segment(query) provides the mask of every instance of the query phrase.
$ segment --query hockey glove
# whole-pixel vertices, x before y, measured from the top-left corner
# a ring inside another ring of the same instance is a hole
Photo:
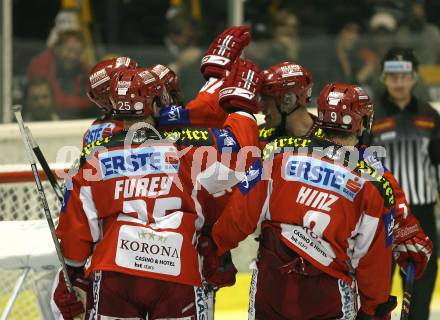
[[[219,105],[227,112],[233,112],[238,110],[242,110],[251,113],[259,113],[259,106],[260,92],[262,85],[262,79],[260,69],[249,60],[244,60],[238,59],[233,65],[231,69],[231,73],[226,77],[220,91],[219,98]]]
[[[211,287],[218,288],[225,287],[234,285],[236,280],[235,277],[237,270],[233,264],[230,252],[225,253],[223,256],[217,256],[216,252],[217,252],[214,241],[209,236],[201,236],[199,239],[199,244],[198,248],[199,252],[203,257],[203,264],[202,271],[204,278]]]
[[[373,320],[373,316],[366,314],[360,310],[359,310],[357,314],[356,320]]]
[[[202,272],[205,279],[209,282],[208,278],[209,279],[220,266],[220,263],[217,254],[216,255],[217,249],[215,243],[210,237],[206,235],[201,235],[198,240],[198,250],[199,254],[203,257],[203,261]]]
[[[406,270],[408,261],[411,260],[415,263],[415,277],[416,279],[421,277],[426,267],[432,252],[432,242],[423,231],[418,221],[413,215],[409,214],[406,218],[399,221],[394,231],[393,254],[395,260],[403,272]]]
[[[207,80],[211,77],[222,78],[226,75],[226,70],[230,70],[232,64],[241,54],[245,46],[249,43],[251,38],[248,26],[234,26],[225,30],[219,35],[214,40],[210,45],[205,55],[202,59],[201,66],[201,71],[205,79]]]
[[[205,277],[208,283],[215,288],[219,288],[231,286],[235,285],[237,270],[233,264],[232,257],[230,251],[229,251],[224,254],[225,255],[212,257],[212,259],[217,259],[216,265],[216,269],[210,270],[210,267],[212,267],[212,264],[207,263],[205,267],[204,263],[204,271]]]
[[[390,320],[392,311],[396,308],[397,304],[397,298],[394,296],[389,296],[389,297],[388,301],[379,305],[376,309],[374,316],[373,316],[366,314],[360,310],[359,311],[357,315],[356,320]]]
[[[67,266],[68,273],[75,292],[69,292],[62,271],[60,270],[57,276],[58,283],[56,285],[52,298],[59,312],[64,320],[77,319],[88,319],[89,314],[93,304],[92,283],[83,277],[83,268],[76,268]],[[55,318],[59,318],[59,315],[55,314]]]

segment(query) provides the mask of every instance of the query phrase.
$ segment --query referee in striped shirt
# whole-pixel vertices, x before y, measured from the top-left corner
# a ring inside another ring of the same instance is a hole
[[[420,279],[415,281],[409,319],[420,320],[428,320],[430,303],[435,283],[437,271],[437,233],[434,212],[434,208],[437,197],[437,185],[440,178],[440,116],[427,102],[417,99],[412,92],[418,77],[417,70],[418,62],[411,49],[403,48],[391,48],[382,61],[382,79],[386,90],[380,101],[376,101],[375,118],[372,129],[373,139],[373,145],[383,145],[386,150],[385,166],[392,171],[405,193],[413,214],[419,219],[422,227],[433,243],[433,250],[431,258],[423,275]]]

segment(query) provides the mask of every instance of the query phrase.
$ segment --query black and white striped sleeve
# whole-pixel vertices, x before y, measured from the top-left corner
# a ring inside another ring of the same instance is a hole
[[[436,178],[437,185],[437,189],[440,194],[440,115],[436,113],[435,122],[435,126],[432,132],[431,137],[430,143],[428,151],[429,151],[429,155],[431,162],[434,167]]]

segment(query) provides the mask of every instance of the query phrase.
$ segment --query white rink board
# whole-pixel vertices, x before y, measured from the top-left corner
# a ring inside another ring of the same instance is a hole
[[[64,162],[72,162],[76,159],[57,159],[57,153],[62,147],[71,146],[82,149],[82,139],[85,132],[94,120],[92,119],[86,119],[84,120],[54,121],[52,122],[30,122],[25,124],[29,126],[31,132],[49,163]],[[2,152],[0,152],[0,165],[9,164],[28,164],[18,126],[15,122],[10,124],[0,124],[0,144]],[[256,115],[258,124],[264,123],[264,115]]]
[[[52,122],[31,122],[27,123],[35,139],[40,146],[49,163],[62,162],[73,162],[75,159],[62,159],[57,161],[56,156],[59,149],[66,146],[73,146],[80,149],[82,145],[82,137],[87,129],[93,121],[93,119],[86,119],[84,120],[54,121]],[[0,154],[0,165],[5,164],[14,164],[27,163],[17,123],[0,124],[0,144],[2,152]],[[256,115],[258,124],[264,123],[264,117],[261,113]],[[433,102],[432,104],[440,114],[440,102]],[[308,108],[308,111],[316,115],[316,108]]]
[[[25,221],[0,221],[0,265],[2,269],[12,269],[31,268],[36,271],[40,271],[57,268],[59,264],[56,254],[55,249],[49,228],[46,220],[29,220]]]

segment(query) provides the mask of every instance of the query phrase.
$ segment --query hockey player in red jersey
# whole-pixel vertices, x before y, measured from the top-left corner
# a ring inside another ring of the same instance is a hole
[[[149,68],[150,72],[155,75],[166,88],[171,97],[170,106],[165,106],[159,110],[160,114],[155,116],[158,126],[166,130],[172,130],[176,128],[188,126],[195,127],[210,127],[221,128],[227,117],[228,113],[220,107],[218,102],[220,89],[224,83],[224,78],[229,72],[232,65],[240,56],[244,48],[250,41],[249,27],[237,26],[224,30],[210,45],[202,61],[201,72],[207,81],[195,98],[185,106],[182,105],[178,83],[178,78],[172,70],[162,65],[156,65]],[[217,287],[232,285],[235,281],[236,270],[232,263],[229,254],[220,259],[222,263],[215,276]],[[228,190],[213,195],[212,201],[209,201],[206,210],[210,212],[206,222],[211,224],[216,220],[227,200]],[[122,131],[122,122],[110,116],[104,116],[103,122],[98,120],[99,128],[111,126],[113,134]],[[88,96],[103,94],[101,100],[108,101],[108,90],[100,90]],[[87,142],[92,142],[98,135],[86,135],[84,136],[89,138]],[[106,137],[106,131],[102,136]],[[90,80],[94,79],[91,75]]]
[[[208,48],[202,60],[201,67],[201,72],[203,76],[207,81],[195,98],[184,107],[176,105],[161,109],[158,122],[164,129],[185,126],[207,126],[217,128],[221,128],[228,114],[219,106],[218,101],[219,91],[223,84],[224,78],[228,73],[233,62],[240,58],[242,52],[249,42],[251,38],[249,27],[243,26],[235,26],[226,29],[215,38]],[[215,283],[215,288],[233,285],[235,282],[235,275],[237,271],[231,261],[230,252],[220,259],[221,263],[220,266],[216,266],[216,271],[210,269],[212,265],[216,265],[218,257],[214,256],[204,258],[204,273],[209,273],[211,276],[212,284]],[[206,225],[212,225],[221,213],[229,200],[231,190],[226,190],[219,193],[212,195],[212,200],[207,204],[206,211],[210,213],[206,221]],[[211,258],[215,262],[211,265]],[[203,244],[199,247],[203,248]]]
[[[259,220],[261,221],[261,235],[257,266],[252,279],[250,298],[250,318],[263,319],[352,319],[373,316],[380,305],[387,303],[390,291],[391,259],[394,200],[393,190],[386,179],[381,176],[370,179],[376,172],[363,161],[348,164],[336,157],[338,148],[342,145],[355,146],[359,133],[370,128],[363,126],[372,115],[373,111],[371,102],[365,92],[356,86],[337,84],[330,84],[324,89],[319,98],[319,109],[324,114],[320,124],[326,134],[326,138],[286,138],[267,145],[263,154],[266,161],[264,166],[257,160],[239,186],[240,192],[235,193],[230,204],[212,229],[212,236],[219,255],[235,246],[255,229]],[[326,147],[334,147],[334,153],[321,152]],[[357,306],[357,295],[359,291],[361,306]],[[337,116],[334,122],[331,112],[336,112]],[[347,124],[348,115],[352,120]]]
[[[244,169],[239,158],[242,146],[258,146],[258,130],[252,113],[257,112],[257,97],[261,83],[258,68],[248,61],[238,61],[234,65],[229,76],[225,79],[219,98],[220,105],[230,113],[222,130],[213,130],[205,128],[180,129],[169,135],[167,139],[159,139],[155,130],[141,125],[133,134],[125,131],[96,142],[99,150],[90,150],[81,158],[78,171],[72,180],[72,188],[66,195],[57,232],[67,264],[71,267],[85,266],[86,276],[95,275],[95,317],[140,318],[156,319],[171,318],[191,318],[200,319],[204,316],[205,308],[196,248],[198,234],[204,223],[204,203],[209,193],[214,193],[231,186],[238,180],[235,173]],[[168,103],[169,95],[157,79],[148,69],[140,70],[126,70],[112,81],[111,92],[113,112],[124,121],[124,127],[144,121],[154,126],[153,111]],[[54,298],[57,304],[75,304],[61,281],[58,289],[65,292]],[[221,152],[227,147],[228,156]]]
[[[313,135],[322,136],[322,131],[317,124],[315,116],[307,112],[306,105],[310,102],[311,90],[313,82],[311,73],[304,67],[292,62],[285,62],[273,66],[267,70],[263,71],[262,108],[265,118],[267,127],[272,128],[269,137],[261,137],[261,126],[260,130],[260,138],[263,144],[267,143],[269,138],[273,140],[283,135],[296,136],[308,136]],[[385,168],[379,160],[370,152],[365,153],[367,146],[358,145],[359,157],[384,175],[390,182],[395,192],[396,204],[396,211],[394,233],[393,254],[396,261],[404,272],[410,258],[416,265],[416,278],[420,277],[425,269],[432,251],[432,243],[423,231],[416,217],[411,214],[404,192],[391,172]],[[286,116],[286,109],[290,116]]]
[[[313,78],[311,72],[304,67],[293,62],[284,62],[273,66],[268,69],[263,71],[262,110],[265,116],[265,124],[260,127],[260,136],[263,146],[267,143],[280,136],[288,135],[293,136],[304,136],[308,134],[314,126],[314,117],[307,111],[307,107],[311,100],[313,84]],[[292,114],[296,115],[293,118],[288,116]]]

